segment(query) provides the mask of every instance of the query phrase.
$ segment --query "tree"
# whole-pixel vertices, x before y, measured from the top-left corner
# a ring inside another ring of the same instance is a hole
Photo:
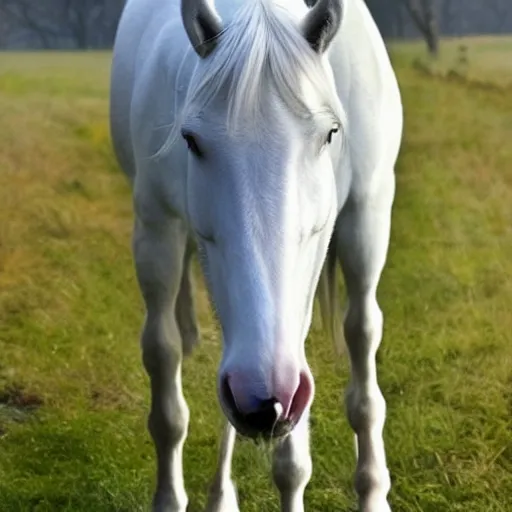
[[[48,6],[43,2],[35,2],[31,0],[0,0],[0,13],[5,21],[11,25],[15,25],[27,29],[38,38],[42,47],[47,48],[51,48],[51,38],[60,36],[58,32],[48,19]]]
[[[100,27],[105,11],[106,4],[105,0],[64,0],[63,11],[64,23],[68,30],[71,38],[75,41],[76,47],[81,49],[85,49],[91,46],[95,35],[99,32],[98,28]]]
[[[0,17],[8,22],[10,27],[23,32],[25,41],[31,46],[35,35],[39,43],[37,46],[44,48],[59,47],[72,47],[80,49],[108,46],[112,44],[119,19],[125,0],[0,0]]]
[[[9,43],[10,31],[10,29],[8,21],[5,17],[0,15],[0,48],[7,47]]]
[[[414,22],[426,41],[429,53],[433,56],[437,56],[439,52],[439,32],[435,0],[401,0],[405,6]]]

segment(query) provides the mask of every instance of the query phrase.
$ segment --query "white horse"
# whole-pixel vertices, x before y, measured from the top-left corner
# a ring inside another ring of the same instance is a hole
[[[302,0],[218,0],[216,7],[204,0],[128,0],[115,42],[111,96],[111,129],[118,160],[133,184],[135,217],[133,246],[138,279],[147,311],[142,337],[143,362],[151,380],[152,401],[148,424],[157,454],[157,485],[152,507],[158,512],[185,512],[188,503],[182,470],[182,453],[190,416],[182,391],[180,364],[198,340],[189,270],[192,247],[197,246],[209,292],[222,328],[223,353],[218,375],[218,398],[228,421],[225,428],[216,477],[210,489],[207,510],[229,512],[239,510],[230,472],[236,431],[250,437],[276,438],[272,469],[283,511],[304,511],[303,494],[312,472],[307,423],[315,387],[304,349],[318,283],[325,282],[332,300],[335,266],[341,262],[349,300],[343,327],[351,365],[351,380],[346,396],[347,417],[356,435],[358,459],[354,480],[361,512],[386,512],[390,483],[382,434],[385,417],[385,402],[377,382],[375,355],[381,341],[383,318],[375,293],[386,258],[395,185],[394,168],[401,141],[402,109],[398,86],[384,44],[363,0]]]

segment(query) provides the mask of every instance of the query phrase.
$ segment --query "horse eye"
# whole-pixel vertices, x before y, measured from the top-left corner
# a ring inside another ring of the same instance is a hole
[[[182,135],[187,144],[188,149],[194,154],[197,156],[201,156],[201,152],[197,143],[194,137],[191,133],[185,132]]]
[[[328,134],[326,142],[328,143],[326,144],[331,144],[333,135],[339,131],[339,128],[336,127],[336,128],[331,129]]]

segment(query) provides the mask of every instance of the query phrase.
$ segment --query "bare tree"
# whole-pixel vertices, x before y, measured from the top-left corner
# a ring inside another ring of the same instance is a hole
[[[429,53],[433,56],[437,56],[439,52],[439,32],[435,1],[436,0],[401,0],[406,7],[415,24],[425,39]]]
[[[100,30],[104,17],[106,4],[106,0],[64,0],[63,12],[65,17],[65,22],[70,34],[78,48],[83,49],[90,47],[93,40]]]
[[[23,32],[29,41],[36,37],[39,42],[38,46],[43,48],[58,47],[73,47],[81,49],[102,46],[111,46],[120,15],[124,4],[124,0],[0,0],[0,17],[8,22],[11,27]]]
[[[0,48],[5,48],[7,47],[9,43],[10,29],[9,23],[6,17],[1,15],[1,10],[0,12]]]
[[[44,48],[51,48],[51,37],[59,37],[61,34],[57,28],[52,23],[48,15],[48,5],[44,2],[39,2],[31,0],[0,0],[0,13],[6,22],[27,29],[37,37],[40,41],[40,45]]]

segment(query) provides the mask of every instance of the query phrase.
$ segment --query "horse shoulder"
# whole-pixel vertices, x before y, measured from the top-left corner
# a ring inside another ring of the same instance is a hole
[[[129,128],[136,172],[134,183],[134,206],[139,217],[151,222],[170,216],[186,218],[185,189],[185,175],[187,163],[187,153],[180,139],[164,151],[159,152],[166,144],[171,128],[175,121],[177,104],[176,99],[176,91],[180,88],[177,79],[177,73],[186,47],[176,34],[173,20],[169,20],[159,26],[159,30],[154,34],[152,47],[145,47],[143,55],[139,54],[135,68],[131,94]]]

